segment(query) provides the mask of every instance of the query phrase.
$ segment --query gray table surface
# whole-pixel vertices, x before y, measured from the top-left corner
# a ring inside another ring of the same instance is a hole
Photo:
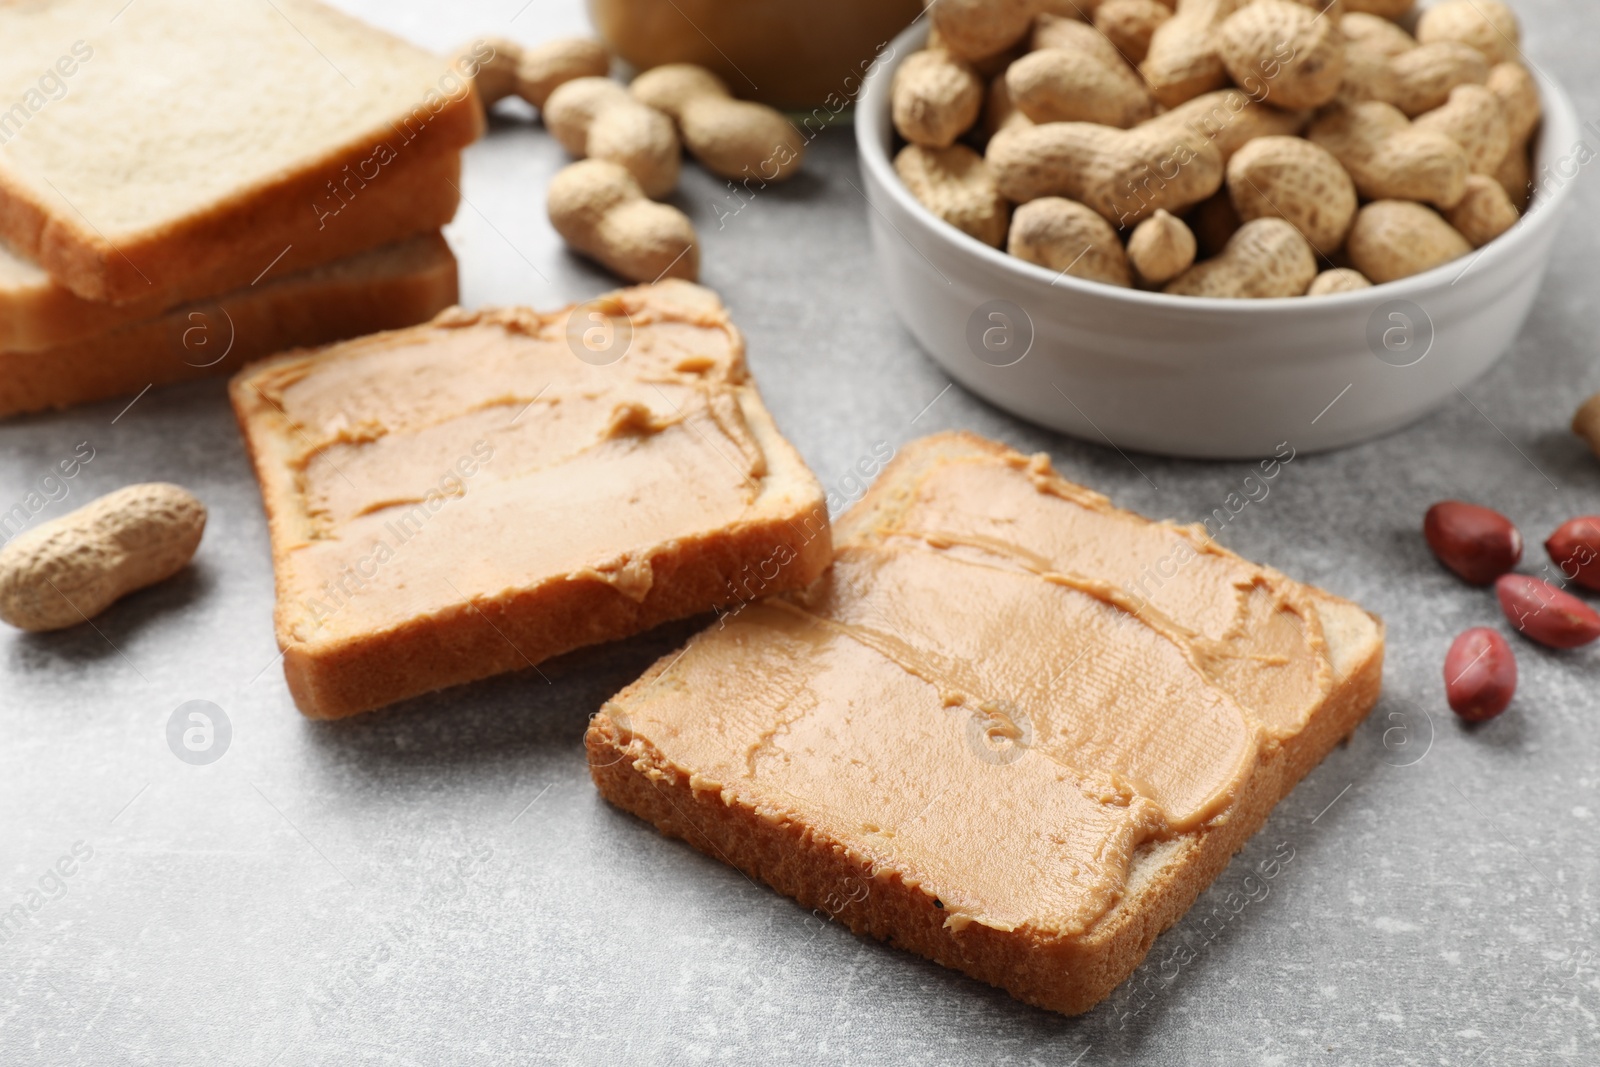
[[[1516,517],[1534,545],[1565,517],[1599,510],[1600,466],[1564,428],[1577,399],[1600,388],[1593,350],[1596,179],[1588,169],[1531,322],[1499,367],[1412,429],[1337,454],[1299,457],[1224,533],[1230,548],[1363,603],[1389,623],[1386,697],[1367,725],[1307,778],[1130,982],[1089,1016],[1067,1020],[887,946],[859,939],[603,803],[587,777],[579,738],[600,703],[693,629],[682,624],[544,667],[424,698],[349,722],[311,724],[294,711],[275,660],[270,559],[259,497],[219,381],[0,425],[0,506],[19,499],[83,441],[95,455],[38,522],[129,482],[164,479],[190,486],[211,508],[207,536],[191,569],[74,630],[47,636],[0,635],[0,908],[41,898],[22,930],[0,934],[0,1064],[393,1064],[569,1062],[971,1062],[1065,1064],[1592,1064],[1600,1057],[1597,653],[1551,654],[1518,642],[1523,682],[1514,709],[1484,728],[1463,729],[1443,704],[1440,662],[1459,629],[1500,621],[1491,596],[1457,583],[1432,562],[1417,532],[1427,503],[1447,496],[1482,500]],[[1146,514],[1198,520],[1238,487],[1249,465],[1133,457],[1032,429],[951,386],[890,313],[873,261],[848,129],[819,140],[802,175],[717,226],[720,185],[690,166],[677,199],[700,227],[706,282],[720,290],[748,337],[750,362],[777,420],[828,487],[845,489],[857,457],[938,429],[967,428],[1053,457],[1065,473]],[[565,252],[543,217],[542,188],[564,157],[537,125],[513,115],[467,153],[464,207],[448,234],[462,262],[464,304],[561,305],[610,287],[610,278]],[[433,5],[346,1],[371,19],[436,48],[485,32],[538,41],[584,25],[578,4],[503,0]],[[1592,45],[1600,36],[1600,8],[1574,0],[1520,0],[1533,56],[1571,90],[1586,121],[1600,114]],[[165,731],[175,707],[198,698],[223,708],[233,730],[225,756],[205,767],[175,759]]]

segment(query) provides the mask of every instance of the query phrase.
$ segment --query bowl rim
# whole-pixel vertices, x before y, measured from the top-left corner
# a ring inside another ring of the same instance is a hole
[[[894,142],[889,117],[889,89],[898,64],[924,44],[930,26],[920,17],[891,41],[886,58],[882,52],[862,83],[855,123],[857,150],[871,186],[880,186],[921,225],[922,231],[955,253],[973,257],[1010,281],[1027,285],[1043,285],[1133,309],[1229,313],[1239,315],[1268,314],[1289,309],[1337,309],[1379,299],[1415,298],[1445,283],[1448,287],[1482,266],[1487,268],[1537,240],[1542,230],[1555,224],[1575,182],[1536,182],[1530,204],[1510,230],[1465,256],[1412,276],[1358,290],[1318,296],[1308,305],[1306,296],[1249,299],[1189,296],[1104,284],[1052,271],[985,244],[936,216],[911,194],[893,168],[885,145]],[[1542,118],[1535,145],[1534,177],[1538,177],[1550,154],[1552,133],[1559,129],[1580,131],[1576,109],[1564,88],[1531,64],[1528,68],[1541,90]]]

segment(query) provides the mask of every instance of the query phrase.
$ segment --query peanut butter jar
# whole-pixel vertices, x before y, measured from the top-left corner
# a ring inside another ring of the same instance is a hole
[[[735,95],[790,111],[807,111],[853,99],[874,56],[921,12],[920,0],[688,0],[589,0],[591,17],[601,38],[617,55],[639,70],[673,62],[695,63],[718,73]]]

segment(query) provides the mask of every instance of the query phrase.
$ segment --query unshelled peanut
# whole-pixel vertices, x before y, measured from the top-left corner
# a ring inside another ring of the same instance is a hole
[[[1052,123],[1002,131],[990,142],[986,155],[1002,194],[1017,204],[1044,196],[1062,196],[1088,205],[1118,228],[1130,227],[1160,208],[1176,212],[1211,195],[1221,186],[1223,170],[1220,154],[1210,142],[1194,144],[1170,130],[1136,127],[1127,131],[1089,123]]]
[[[1238,89],[1226,89],[1200,95],[1155,117],[1141,126],[1150,130],[1182,130],[1193,136],[1194,143],[1208,139],[1217,149],[1225,164],[1242,145],[1259,137],[1292,135],[1300,132],[1310,118],[1310,111],[1286,111],[1257,102]]]
[[[669,194],[677,184],[681,162],[681,147],[671,119],[663,113],[634,99],[620,84],[603,77],[580,77],[558,86],[548,98],[542,112],[546,127],[572,156],[613,162],[625,168],[649,197],[656,198]]]
[[[1504,233],[1517,223],[1521,215],[1502,186],[1493,177],[1474,175],[1468,178],[1465,194],[1458,204],[1444,213],[1446,220],[1474,247],[1481,247]]]
[[[1514,13],[1503,0],[1441,0],[1421,13],[1417,26],[1417,39],[1424,44],[1442,41],[1457,42],[1476,48],[1491,64],[1518,58],[1520,52],[1520,29]]]
[[[523,51],[520,44],[503,38],[492,37],[476,40],[456,51],[454,66],[473,80],[482,104],[486,109],[517,91],[517,74]]]
[[[1481,53],[1467,45],[1445,41],[1424,44],[1394,57],[1389,62],[1386,75],[1380,75],[1374,85],[1374,98],[1393,104],[1410,118],[1443,105],[1456,85],[1483,84],[1488,78],[1489,63]]]
[[[1361,195],[1369,199],[1400,199],[1426,201],[1447,208],[1455,205],[1464,193],[1470,168],[1464,150],[1451,137],[1437,131],[1416,128],[1397,108],[1377,100],[1351,104],[1337,103],[1325,110],[1306,132],[1309,140],[1327,149],[1349,173]]]
[[[1345,42],[1335,20],[1289,0],[1254,0],[1224,20],[1217,31],[1218,50],[1225,67],[1236,85],[1272,105],[1287,109],[1316,108],[1335,98],[1344,77]]]
[[[1375,283],[1383,283],[1418,274],[1464,256],[1472,250],[1469,242],[1435,211],[1425,205],[1411,201],[1380,200],[1366,205],[1358,212],[1346,243],[1346,250],[1352,264]]]
[[[1570,426],[1572,432],[1582,438],[1589,446],[1596,457],[1600,457],[1600,393],[1591,396],[1581,404],[1575,413]]]
[[[17,536],[0,550],[0,620],[27,631],[46,631],[62,629],[90,619],[127,594],[172,577],[190,561],[200,542],[207,518],[204,506],[188,491],[165,482],[130,485],[98,499],[70,513]]]
[[[1358,271],[1351,268],[1333,268],[1319,273],[1307,289],[1306,296],[1323,296],[1358,291],[1372,287],[1372,282]]]
[[[1347,57],[1354,51],[1365,51],[1378,56],[1391,58],[1417,47],[1417,41],[1401,27],[1389,19],[1366,13],[1352,12],[1344,15],[1339,21],[1340,30],[1346,41],[1346,53]]]
[[[1144,60],[1156,29],[1173,15],[1173,6],[1153,0],[1104,0],[1093,13],[1093,24],[1117,49],[1129,62],[1136,65]]]
[[[1157,210],[1153,215],[1138,224],[1130,235],[1127,248],[1127,257],[1140,279],[1148,285],[1159,286],[1181,274],[1193,264],[1197,253],[1196,236],[1182,220],[1164,210]]]
[[[983,84],[971,66],[942,51],[930,49],[914,53],[906,58],[896,70],[891,89],[891,114],[896,130],[909,142],[935,148],[948,147],[975,123],[985,95]]]
[[[638,75],[628,89],[635,99],[673,118],[686,149],[707,171],[729,180],[781,181],[794,173],[803,161],[805,142],[799,131],[782,113],[764,105],[734,99],[723,81],[709,70],[692,64],[681,63],[660,66]]]
[[[1244,223],[1233,236],[1219,256],[1197,263],[1166,286],[1164,292],[1181,295],[1228,298],[1264,298],[1302,296],[1317,273],[1314,251],[1309,243],[1290,223],[1278,218],[1263,218]]]
[[[1234,154],[1227,167],[1226,182],[1229,194],[1241,221],[1277,216],[1293,224],[1320,255],[1331,256],[1343,243],[1357,210],[1357,194],[1353,180],[1334,156],[1319,145],[1298,137],[1276,136],[1253,139]]]
[[[1079,121],[1123,128],[1130,127],[1154,115],[1154,103],[1138,74],[1113,53],[1109,58],[1087,49],[1049,48],[1031,52],[1011,64],[1005,74],[1009,94],[1015,106],[1036,123]]]
[[[1445,134],[1457,142],[1466,154],[1470,170],[1475,174],[1493,175],[1511,147],[1510,132],[1500,100],[1490,89],[1483,85],[1467,84],[1453,89],[1447,103],[1438,108],[1417,117],[1414,121],[1414,128],[1434,130]]]
[[[1006,250],[1014,256],[1066,275],[1126,287],[1131,284],[1127,256],[1115,229],[1095,211],[1079,203],[1059,197],[1045,197],[1023,204],[1013,215]]]
[[[563,38],[522,50],[516,74],[515,93],[535,107],[542,109],[553,91],[562,84],[583,77],[603,77],[609,72],[610,55],[600,42],[585,38]]]
[[[1218,48],[1218,32],[1221,24],[1241,6],[1241,0],[1178,0],[1174,15],[1155,29],[1140,69],[1155,99],[1166,107],[1174,107],[1203,93],[1226,86],[1228,75]]]
[[[1005,240],[1008,220],[1008,207],[984,158],[963,143],[944,148],[933,148],[912,144],[902,149],[894,159],[895,170],[913,196],[938,217],[985,244],[999,248]]]
[[[699,265],[699,243],[689,219],[675,207],[650,201],[632,174],[620,164],[591,158],[570,165],[556,174],[549,184],[547,210],[551,225],[569,245],[631,282],[653,282],[667,276],[695,281]]]

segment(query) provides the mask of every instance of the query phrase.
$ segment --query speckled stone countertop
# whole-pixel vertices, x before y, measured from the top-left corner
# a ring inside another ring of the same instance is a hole
[[[1491,595],[1462,585],[1433,562],[1418,533],[1428,503],[1461,496],[1505,510],[1537,545],[1565,517],[1600,511],[1600,465],[1564,427],[1578,399],[1600,389],[1594,351],[1597,178],[1586,168],[1534,316],[1502,364],[1412,429],[1332,455],[1298,456],[1222,533],[1228,547],[1361,603],[1388,622],[1387,695],[1364,728],[1311,773],[1129,982],[1092,1014],[1068,1020],[831,924],[602,802],[586,775],[580,735],[602,701],[694,630],[691,623],[577,654],[533,672],[490,680],[344,723],[308,723],[292,708],[275,655],[269,549],[258,494],[220,381],[0,425],[0,509],[88,441],[94,455],[39,521],[131,481],[174,480],[208,504],[211,522],[194,565],[175,580],[125,600],[89,626],[43,637],[0,632],[0,908],[39,899],[25,922],[0,929],[0,1064],[886,1063],[1467,1065],[1600,1063],[1600,704],[1596,650],[1551,654],[1518,640],[1523,683],[1512,711],[1482,728],[1463,729],[1444,705],[1440,665],[1454,633],[1500,620]],[[704,271],[748,336],[749,360],[775,418],[829,488],[851,497],[857,459],[934,430],[962,427],[1053,456],[1062,472],[1147,515],[1198,521],[1238,489],[1251,464],[1182,462],[1132,455],[1034,430],[963,392],[922,355],[888,308],[871,252],[850,131],[832,130],[816,142],[803,174],[730,215],[720,183],[688,166],[677,200],[701,230]],[[565,157],[540,129],[511,109],[467,155],[463,206],[449,235],[462,263],[463,303],[557,306],[610,288],[611,279],[565,252],[544,218],[541,189]],[[434,48],[494,32],[535,42],[585,25],[577,2],[342,3]],[[1517,0],[1533,57],[1572,92],[1585,122],[1600,115],[1594,55],[1600,8],[1577,0]],[[232,726],[226,753],[206,766],[176,759],[166,737],[173,710],[189,699],[215,702]]]

